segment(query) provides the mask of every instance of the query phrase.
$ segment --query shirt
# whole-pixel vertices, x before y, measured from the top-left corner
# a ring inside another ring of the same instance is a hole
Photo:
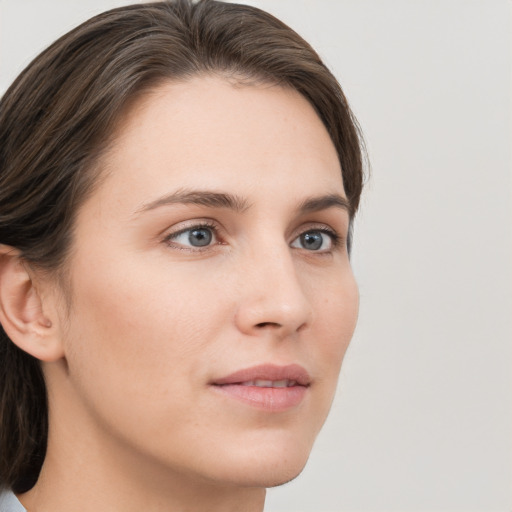
[[[0,512],[26,512],[26,510],[21,504],[12,491],[4,489],[0,491]]]

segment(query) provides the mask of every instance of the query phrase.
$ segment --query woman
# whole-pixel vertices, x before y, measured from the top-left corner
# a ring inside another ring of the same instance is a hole
[[[31,63],[2,98],[0,117],[0,319],[1,325],[0,474],[5,508],[35,511],[262,511],[266,487],[282,484],[299,475],[331,405],[343,356],[355,327],[359,296],[349,262],[350,226],[357,209],[362,186],[361,146],[356,125],[339,85],[308,44],[284,24],[256,8],[206,0],[193,3],[185,0],[124,7],[98,15],[61,38]]]

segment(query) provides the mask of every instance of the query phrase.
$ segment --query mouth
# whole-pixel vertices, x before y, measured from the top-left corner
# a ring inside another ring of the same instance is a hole
[[[257,379],[257,380],[246,381],[238,383],[237,384],[244,386],[251,386],[263,388],[283,388],[292,387],[297,385],[297,381],[293,380],[286,379],[277,381],[267,380],[261,380]]]
[[[311,383],[311,379],[308,373],[302,366],[294,364],[285,366],[267,365],[261,365],[237,371],[227,376],[216,380],[211,383],[212,388],[224,396],[258,409],[269,412],[282,412],[298,406],[305,398]]]

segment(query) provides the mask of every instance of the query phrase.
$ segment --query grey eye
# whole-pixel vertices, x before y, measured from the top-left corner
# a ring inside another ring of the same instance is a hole
[[[188,240],[191,246],[200,247],[206,246],[210,244],[213,238],[213,234],[209,228],[195,228],[197,229],[192,229],[188,231]]]
[[[205,226],[197,226],[179,232],[168,237],[168,240],[183,246],[194,247],[199,248],[209,246],[216,240],[214,231],[212,228]]]
[[[318,250],[321,248],[323,241],[323,233],[314,232],[312,233],[307,233],[303,234],[299,237],[302,246],[307,249],[312,250]]]
[[[304,249],[312,251],[327,250],[331,249],[333,244],[332,238],[327,234],[317,230],[315,231],[308,231],[303,233],[294,240],[291,245],[292,247]]]

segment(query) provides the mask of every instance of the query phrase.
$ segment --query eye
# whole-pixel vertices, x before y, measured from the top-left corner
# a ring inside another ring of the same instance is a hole
[[[311,251],[328,251],[334,248],[338,236],[333,232],[325,230],[311,230],[303,233],[294,240],[291,244],[291,247],[305,249]]]
[[[169,235],[166,239],[167,242],[171,242],[178,245],[199,248],[205,247],[217,242],[216,236],[213,227],[202,225],[198,226],[194,226]]]

